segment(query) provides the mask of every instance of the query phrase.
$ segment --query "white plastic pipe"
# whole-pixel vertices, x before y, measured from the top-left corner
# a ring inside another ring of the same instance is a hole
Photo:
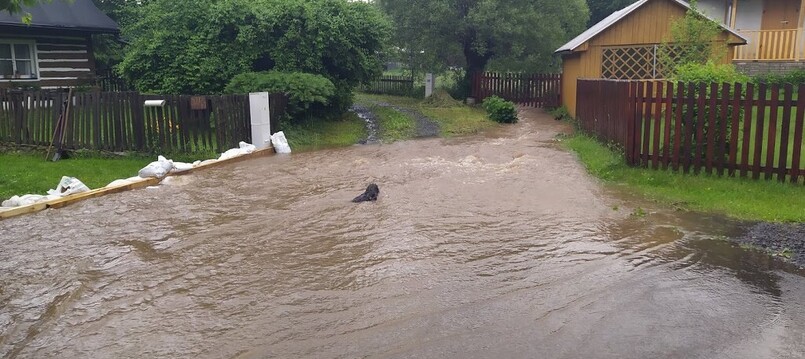
[[[165,106],[166,102],[165,100],[147,100],[144,102],[144,106],[149,107],[161,107]]]

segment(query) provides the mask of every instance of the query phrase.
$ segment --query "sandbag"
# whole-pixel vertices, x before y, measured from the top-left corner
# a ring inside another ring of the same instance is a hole
[[[2,202],[2,207],[16,207],[25,206],[33,204],[40,202],[52,200],[60,198],[62,196],[54,195],[47,195],[47,196],[31,194],[20,196],[14,196],[9,199]]]
[[[179,162],[174,162],[173,165],[174,165],[172,170],[170,172],[174,173],[182,172],[190,170],[194,168],[194,164]]]
[[[86,192],[91,191],[86,185],[76,178],[72,177],[63,176],[61,180],[55,189],[49,190],[46,192],[50,195],[53,195],[62,197],[78,193]]]
[[[242,153],[244,154],[248,154],[252,153],[256,151],[256,146],[249,144],[245,142],[241,141],[240,143],[239,141],[239,149],[240,147]]]
[[[283,132],[279,131],[271,136],[271,141],[273,148],[274,146],[275,153],[279,153],[286,154],[291,153],[291,149],[286,138],[285,137]]]
[[[173,161],[165,159],[163,156],[159,156],[157,161],[151,163],[142,169],[138,172],[138,176],[144,178],[162,178],[166,176],[173,168]]]

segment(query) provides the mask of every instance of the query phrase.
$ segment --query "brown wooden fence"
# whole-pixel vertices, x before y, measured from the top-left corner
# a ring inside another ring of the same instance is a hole
[[[614,102],[609,111],[603,110],[596,112],[588,110],[578,112],[580,123],[596,124],[585,128],[605,139],[609,136],[625,139],[626,160],[630,165],[697,173],[705,173],[798,182],[805,176],[805,144],[803,136],[805,129],[805,86],[753,84],[679,84],[659,82],[618,82],[602,80],[591,81],[579,80],[579,111],[585,107],[582,102],[589,101],[596,102],[604,106],[604,102]],[[599,91],[594,88],[611,88],[616,89],[611,92]]]
[[[237,147],[239,141],[251,141],[249,95],[201,96],[171,95],[165,96],[145,95],[134,92],[88,92],[73,94],[71,101],[64,144],[64,149],[85,149],[115,151],[166,152],[182,152],[186,153],[215,151],[220,152],[229,148]],[[47,146],[51,143],[63,103],[67,100],[67,92],[39,91],[35,92],[0,92],[0,141],[26,145]],[[270,95],[272,110],[272,116],[280,116],[286,101],[284,95]],[[144,107],[145,100],[165,100],[165,105],[160,107]]]
[[[404,96],[414,96],[414,81],[412,78],[405,76],[383,76],[360,87],[362,92],[377,94],[397,95]]]
[[[560,103],[560,96],[561,74],[538,74],[483,72],[474,75],[472,81],[472,97],[481,102],[486,98],[494,95],[525,106],[548,108],[557,107]]]

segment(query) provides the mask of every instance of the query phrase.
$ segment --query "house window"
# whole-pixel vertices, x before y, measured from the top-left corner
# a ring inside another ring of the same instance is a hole
[[[33,42],[15,41],[0,41],[0,78],[5,79],[37,79],[37,74],[36,63],[34,51],[35,46]]]

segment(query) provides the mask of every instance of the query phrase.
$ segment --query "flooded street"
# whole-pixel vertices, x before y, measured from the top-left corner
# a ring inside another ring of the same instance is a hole
[[[0,221],[0,357],[17,358],[627,358],[803,358],[805,352],[805,275],[802,271],[718,239],[740,233],[742,225],[721,219],[649,208],[648,216],[631,216],[636,203],[606,189],[587,175],[571,153],[561,150],[553,140],[564,125],[534,113],[522,123],[472,138],[420,140],[261,158],[171,179],[159,187],[89,200],[66,208]],[[380,199],[374,203],[350,203],[371,181],[380,185]]]

